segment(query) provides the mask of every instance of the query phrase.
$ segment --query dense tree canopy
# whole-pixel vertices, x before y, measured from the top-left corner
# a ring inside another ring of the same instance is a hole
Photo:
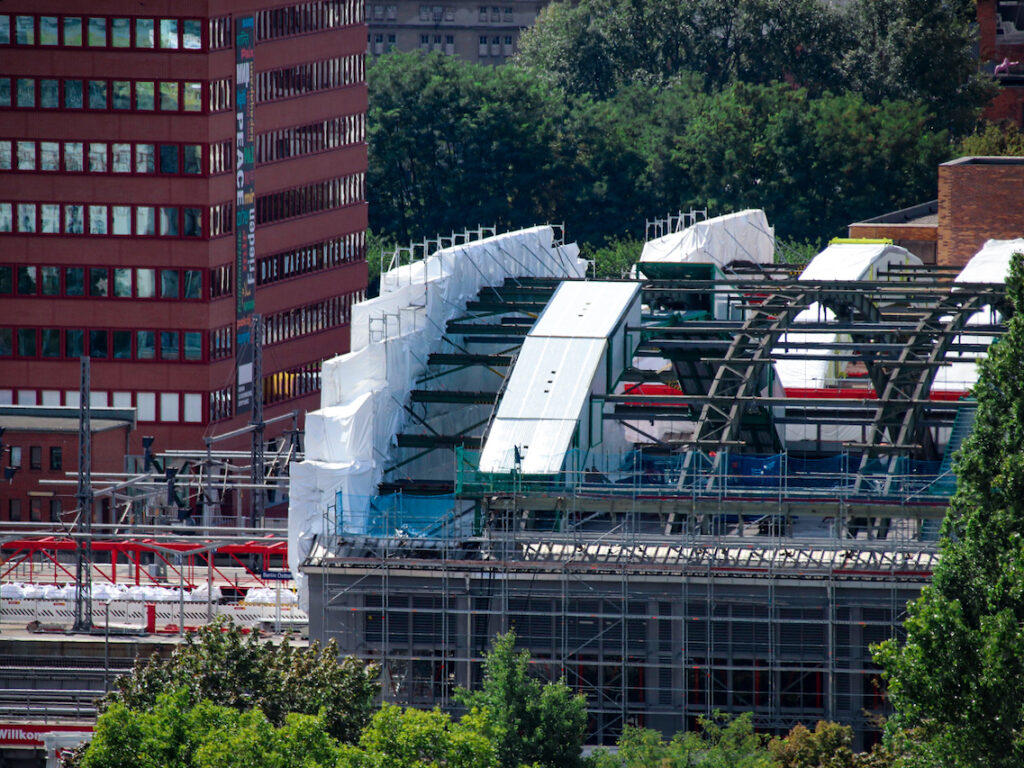
[[[974,393],[978,401],[975,428],[964,444],[956,466],[958,485],[944,525],[941,559],[934,573],[933,583],[911,607],[905,627],[908,636],[904,647],[891,640],[880,647],[875,656],[884,665],[896,714],[892,722],[902,733],[918,765],[1006,767],[1024,765],[1024,500],[1024,306],[1024,257],[1016,254],[1006,287],[1012,315],[1006,335],[990,348],[987,358],[979,364],[980,374]]]
[[[852,90],[874,103],[895,99],[920,102],[928,108],[935,124],[961,131],[970,129],[980,108],[993,95],[989,80],[979,72],[973,48],[975,41],[971,23],[975,3],[970,0],[857,0],[845,4],[814,0],[582,0],[578,3],[558,2],[548,5],[522,39],[518,64],[542,73],[570,94],[607,98],[624,86],[640,83],[661,86],[686,73],[695,74],[708,92],[732,83],[794,82],[814,94]]]
[[[523,765],[539,768],[571,768],[585,766],[582,751],[587,724],[587,704],[584,696],[573,694],[564,681],[543,684],[529,672],[529,652],[515,652],[515,634],[511,632],[496,637],[485,661],[482,687],[477,691],[461,690],[456,698],[473,712],[481,716],[486,732],[494,739],[498,768],[518,768]]]
[[[260,709],[272,725],[281,726],[289,713],[322,714],[327,731],[332,737],[349,742],[355,741],[371,716],[379,688],[376,668],[350,657],[339,660],[334,642],[321,651],[318,647],[297,648],[285,640],[278,645],[260,641],[255,634],[244,634],[238,624],[219,622],[200,629],[196,634],[191,634],[166,660],[155,656],[147,660],[138,660],[132,672],[117,679],[115,689],[101,703],[101,710],[117,704],[140,711],[154,707],[160,694],[181,690],[193,706],[202,701],[239,710]]]

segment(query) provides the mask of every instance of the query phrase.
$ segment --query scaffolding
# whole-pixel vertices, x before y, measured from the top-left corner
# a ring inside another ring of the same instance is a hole
[[[978,356],[1006,330],[999,320],[966,326],[982,307],[1002,306],[1002,285],[953,283],[950,271],[894,267],[874,280],[798,281],[786,265],[767,265],[757,271],[708,280],[643,280],[645,306],[636,356],[612,390],[592,395],[591,412],[641,435],[634,451],[597,461],[586,445],[553,476],[482,473],[476,461],[522,342],[559,282],[544,278],[517,279],[487,288],[445,327],[444,348],[433,351],[405,406],[414,417],[398,436],[375,499],[338,498],[302,571],[309,577],[310,636],[383,666],[385,697],[410,705],[438,705],[455,710],[453,688],[479,684],[483,658],[495,633],[514,630],[539,677],[564,680],[589,699],[591,743],[612,744],[626,724],[655,728],[667,735],[693,727],[701,715],[752,711],[758,729],[777,733],[827,717],[853,726],[858,748],[876,741],[887,701],[870,645],[900,635],[906,605],[927,584],[938,555],[937,534],[955,483],[950,459],[972,423],[975,404],[958,393],[930,392],[941,366]],[[781,392],[772,386],[771,362],[779,358],[838,362],[862,372],[828,391]],[[818,439],[798,451],[785,449],[785,427],[789,424],[819,426]],[[855,428],[861,439],[822,441],[820,426]],[[829,309],[834,319],[815,323],[796,320],[813,303]],[[691,433],[656,432],[645,423],[688,421]],[[348,526],[347,507],[370,509],[368,527]],[[462,388],[454,375],[475,368],[482,374]],[[797,330],[820,338],[787,345],[787,333]],[[655,370],[640,364],[646,355],[668,363]],[[447,455],[451,472],[437,472]]]

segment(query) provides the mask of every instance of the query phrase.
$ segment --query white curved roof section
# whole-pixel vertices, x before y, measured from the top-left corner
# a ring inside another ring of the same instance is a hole
[[[1010,240],[988,240],[974,257],[970,259],[955,279],[954,283],[992,284],[1004,284],[1009,273],[1011,257],[1016,252],[1024,252],[1024,238]],[[951,363],[940,368],[931,389],[942,391],[967,392],[977,382],[977,360],[985,356],[981,352],[948,352],[945,358]],[[1002,315],[989,305],[987,305],[967,319],[966,327],[995,324],[1002,321]],[[955,338],[954,343],[991,345],[995,338],[989,335],[963,334]]]
[[[902,247],[878,243],[836,243],[830,245],[810,262],[799,277],[798,281],[844,281],[875,280],[893,265],[921,265],[921,260]],[[797,329],[783,336],[773,352],[777,380],[786,388],[821,388],[835,384],[844,375],[843,364],[820,360],[786,360],[786,354],[806,354],[807,348],[801,345],[808,343],[831,343],[837,341],[837,334],[817,332],[802,333]],[[836,318],[831,310],[815,302],[798,314],[791,327],[797,328],[800,323],[832,322]]]
[[[621,427],[604,423],[601,413],[592,413],[591,395],[608,393],[630,361],[640,334],[628,328],[641,322],[639,282],[563,282],[524,341],[482,449],[479,468],[482,472],[505,473],[517,471],[525,475],[551,475],[561,471],[571,450],[579,448],[578,454],[586,461],[588,452],[599,447],[607,451],[610,442],[622,436],[610,432]]]
[[[767,264],[773,260],[775,238],[774,231],[769,225],[763,210],[750,209],[701,221],[680,231],[646,242],[641,255],[639,268],[645,263],[677,263],[716,264],[720,269],[735,261],[742,261]]]

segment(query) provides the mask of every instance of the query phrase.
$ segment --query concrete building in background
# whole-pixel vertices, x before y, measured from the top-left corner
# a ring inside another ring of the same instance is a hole
[[[377,56],[390,50],[405,51],[436,51],[485,64],[502,64],[518,50],[518,39],[522,30],[532,25],[539,11],[547,4],[545,0],[506,0],[493,4],[448,0],[448,4],[433,5],[415,0],[376,0],[365,4],[368,29],[368,53]]]
[[[80,355],[91,357],[91,401],[97,407],[134,408],[138,425],[128,450],[140,455],[139,436],[154,435],[156,449],[203,447],[201,437],[248,423],[256,390],[262,390],[266,417],[318,405],[319,361],[348,349],[349,309],[365,292],[365,24],[360,0],[310,0],[286,3],[269,0],[116,0],[87,8],[74,0],[13,0],[0,6],[0,405],[78,406]],[[254,315],[262,316],[262,376],[253,377]]]

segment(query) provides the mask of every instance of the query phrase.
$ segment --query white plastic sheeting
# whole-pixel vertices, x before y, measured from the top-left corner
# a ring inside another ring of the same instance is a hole
[[[1024,238],[1011,240],[988,240],[973,258],[969,260],[954,281],[958,283],[993,284],[1003,284],[1008,276],[1011,258],[1014,252],[1024,252]],[[949,352],[946,357],[950,364],[939,368],[932,389],[942,391],[966,392],[972,388],[977,380],[977,361],[985,354],[973,352]],[[966,326],[991,325],[1002,321],[1001,313],[987,305],[967,319]],[[965,334],[955,338],[954,343],[975,344],[992,344],[993,336]]]
[[[677,232],[646,242],[640,258],[640,271],[644,262],[660,262],[714,264],[721,268],[736,261],[772,263],[774,251],[774,232],[761,209],[750,209],[705,220]]]
[[[443,249],[424,260],[390,270],[381,278],[381,295],[353,306],[350,352],[323,363],[322,371],[321,409],[306,415],[305,461],[291,466],[289,517],[289,559],[303,605],[307,604],[306,581],[299,568],[317,537],[332,534],[327,513],[341,493],[343,509],[337,510],[339,522],[350,532],[366,531],[367,501],[374,496],[385,464],[392,452],[394,436],[403,429],[407,416],[403,406],[416,379],[425,372],[428,354],[439,346],[447,321],[465,311],[466,300],[475,297],[483,287],[500,285],[508,277],[585,277],[588,262],[579,258],[576,244],[555,246],[552,227],[538,226]]]
[[[631,361],[634,344],[627,327],[640,325],[640,295],[638,283],[588,282],[561,284],[525,340],[481,453],[480,471],[506,473],[515,469],[525,474],[557,474],[562,468],[578,425],[581,450],[586,451],[598,445],[607,453],[606,430],[610,439],[619,425],[604,425],[600,414],[590,420],[590,394],[603,393],[613,386],[623,367]]]
[[[851,281],[879,279],[893,265],[921,265],[921,260],[901,247],[879,243],[836,243],[830,245],[810,262],[799,277],[800,281]],[[793,330],[783,335],[773,351],[774,369],[778,381],[785,389],[796,388],[818,389],[836,385],[845,375],[845,361],[785,359],[787,354],[807,354],[812,351],[805,344],[831,344],[839,340],[839,334]],[[791,448],[801,441],[844,442],[858,442],[866,439],[859,425],[816,425],[786,424],[785,429],[785,443]],[[815,302],[798,314],[791,327],[798,328],[801,323],[829,323],[836,319],[832,310]]]

